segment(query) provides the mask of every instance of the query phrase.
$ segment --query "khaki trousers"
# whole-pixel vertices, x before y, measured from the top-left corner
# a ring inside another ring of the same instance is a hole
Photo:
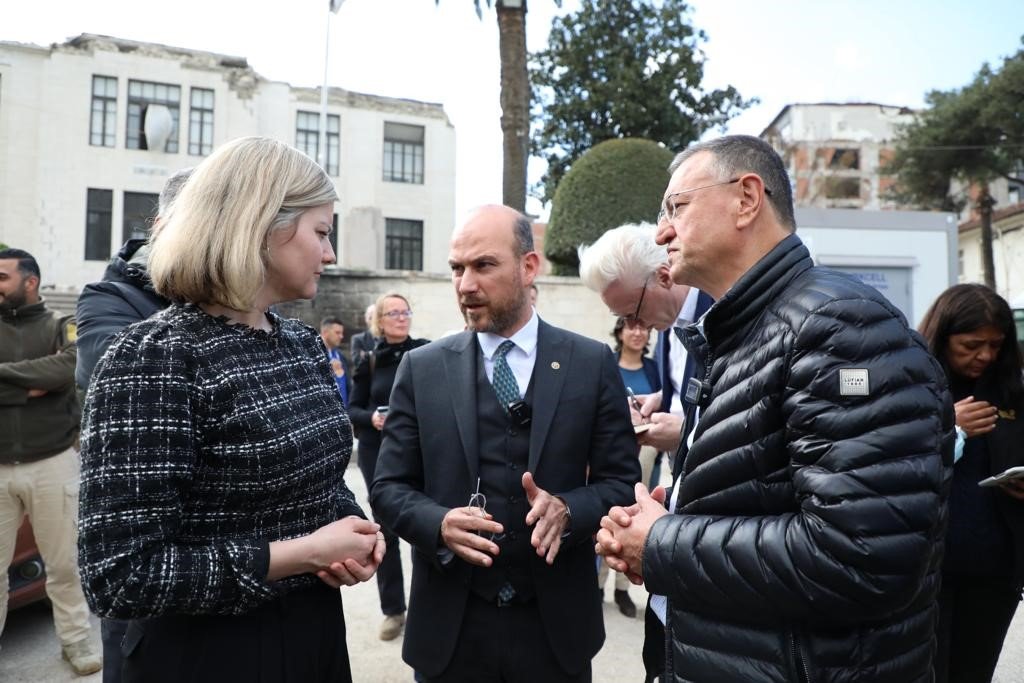
[[[25,513],[29,515],[37,545],[46,567],[46,592],[52,604],[56,633],[63,646],[88,638],[90,629],[88,608],[82,591],[77,562],[77,529],[79,474],[79,459],[76,450],[70,449],[39,461],[12,465],[0,464],[0,634],[2,634],[7,615],[8,593],[8,570],[13,558],[17,532]]]

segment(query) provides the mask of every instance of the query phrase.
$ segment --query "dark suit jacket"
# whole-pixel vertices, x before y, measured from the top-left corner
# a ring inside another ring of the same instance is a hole
[[[633,484],[641,478],[635,443],[624,396],[625,390],[612,352],[603,344],[540,322],[533,379],[533,403],[528,466],[540,487],[568,502],[572,517],[570,532],[552,566],[531,554],[531,566],[538,607],[550,644],[561,666],[570,674],[583,669],[605,641],[592,538],[609,507],[633,503]],[[428,677],[438,676],[449,663],[458,638],[467,599],[472,566],[457,558],[441,563],[440,524],[448,510],[467,505],[478,476],[476,372],[482,355],[473,332],[462,332],[409,352],[400,364],[390,399],[390,408],[370,496],[371,505],[382,521],[413,546],[413,579],[403,650],[403,660]]]
[[[355,335],[351,339],[351,360],[353,365],[357,367],[365,355],[374,349],[377,340],[369,329]]]

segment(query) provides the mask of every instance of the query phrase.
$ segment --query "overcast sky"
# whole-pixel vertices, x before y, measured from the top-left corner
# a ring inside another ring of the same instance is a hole
[[[693,23],[707,32],[705,82],[708,88],[734,84],[744,96],[758,96],[762,102],[730,123],[728,132],[759,134],[784,105],[796,102],[870,102],[921,107],[927,90],[956,88],[968,82],[984,61],[996,63],[1019,48],[1024,30],[1024,0],[693,0]],[[499,64],[494,10],[485,10],[480,21],[467,0],[392,0],[347,0],[331,23],[329,84],[354,90],[442,103],[457,130],[456,212],[501,199],[501,145],[498,97]],[[0,39],[49,45],[86,32],[242,56],[264,77],[312,87],[323,83],[327,0],[48,0],[18,3],[16,12],[7,7],[0,25]],[[553,17],[578,7],[578,0],[565,0],[559,11],[552,0],[530,0],[527,33],[530,50],[543,48]],[[531,181],[538,179],[543,166],[537,161],[531,167]],[[527,209],[547,213],[534,199]]]

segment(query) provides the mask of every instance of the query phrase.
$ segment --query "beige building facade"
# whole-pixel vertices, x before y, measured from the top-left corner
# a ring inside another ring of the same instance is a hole
[[[869,103],[812,103],[786,105],[760,136],[771,144],[779,152],[786,164],[794,185],[794,201],[797,206],[819,208],[889,209],[904,208],[884,196],[894,182],[884,171],[884,165],[892,156],[897,127],[912,120],[914,112],[906,107]]]
[[[254,71],[244,58],[88,34],[48,47],[0,41],[0,241],[32,252],[41,263],[44,287],[74,290],[101,277],[107,260],[128,237],[145,235],[155,210],[155,200],[167,177],[179,169],[195,165],[220,144],[240,136],[261,135],[283,140],[318,159],[320,139],[320,90],[267,80]],[[329,88],[325,166],[342,198],[336,206],[338,264],[344,268],[446,272],[447,240],[454,223],[455,131],[440,104],[377,96]]]
[[[993,255],[996,291],[1016,307],[1024,309],[1024,203],[1018,202],[1001,209],[997,208],[993,213]],[[980,221],[976,218],[959,224],[959,282],[984,282]]]

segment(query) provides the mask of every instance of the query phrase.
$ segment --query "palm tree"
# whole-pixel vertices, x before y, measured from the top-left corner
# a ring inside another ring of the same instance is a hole
[[[503,203],[520,211],[525,210],[530,121],[529,117],[530,99],[530,89],[527,70],[527,56],[525,23],[527,0],[489,0],[485,0],[488,7],[495,6],[499,31],[501,124],[503,139]],[[481,0],[473,0],[478,17],[482,18]],[[557,6],[561,6],[561,0],[555,0]]]

